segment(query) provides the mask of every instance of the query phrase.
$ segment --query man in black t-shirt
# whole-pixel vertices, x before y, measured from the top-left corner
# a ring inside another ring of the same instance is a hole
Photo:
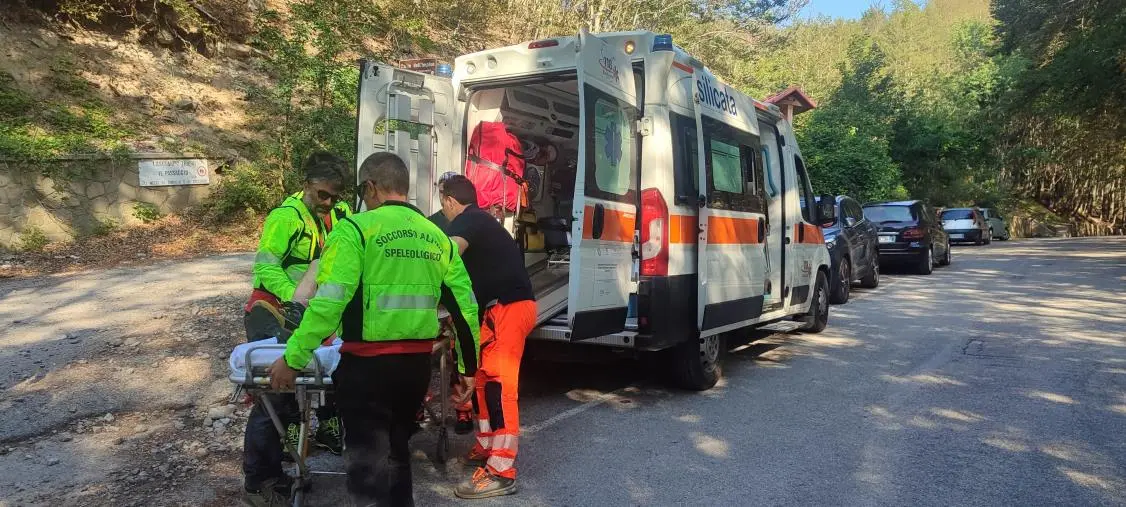
[[[470,180],[460,174],[442,178],[439,188],[443,214],[451,222],[444,230],[457,245],[472,282],[482,321],[481,336],[481,365],[477,373],[475,406],[477,413],[476,444],[465,461],[479,465],[470,479],[455,488],[456,496],[473,500],[516,493],[514,462],[517,454],[519,432],[518,391],[519,368],[526,338],[535,325],[537,314],[531,282],[525,267],[523,253],[513,238],[496,219],[476,206],[476,189]]]

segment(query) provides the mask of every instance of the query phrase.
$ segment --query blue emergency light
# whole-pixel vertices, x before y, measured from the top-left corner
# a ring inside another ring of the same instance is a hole
[[[671,34],[663,34],[654,36],[654,41],[652,51],[672,51],[674,47]]]
[[[452,77],[452,66],[445,63],[437,64],[436,73],[437,76],[446,77]]]

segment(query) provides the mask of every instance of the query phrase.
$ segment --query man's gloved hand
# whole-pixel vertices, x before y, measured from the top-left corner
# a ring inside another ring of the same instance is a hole
[[[304,313],[306,309],[306,305],[293,301],[282,303],[282,314],[285,320],[285,328],[290,331],[295,330],[301,322]]]

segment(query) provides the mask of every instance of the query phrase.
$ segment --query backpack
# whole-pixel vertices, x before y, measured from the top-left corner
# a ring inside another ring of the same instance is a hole
[[[474,129],[470,139],[464,173],[476,188],[479,208],[486,210],[495,207],[502,207],[508,211],[516,211],[518,202],[526,206],[526,195],[523,191],[525,162],[520,142],[515,135],[508,131],[503,122],[480,122]]]

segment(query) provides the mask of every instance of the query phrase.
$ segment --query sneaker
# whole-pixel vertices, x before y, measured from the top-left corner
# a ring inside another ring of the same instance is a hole
[[[455,496],[464,499],[482,499],[513,494],[517,492],[516,480],[490,474],[485,468],[477,468],[470,479],[458,485],[455,489]]]
[[[472,432],[474,428],[471,412],[458,410],[456,416],[457,416],[454,429],[456,434],[463,435]]]
[[[337,456],[341,455],[343,449],[341,425],[340,418],[335,416],[319,422],[314,441],[317,446],[325,449]]]
[[[291,481],[280,479],[269,479],[264,481],[258,491],[244,490],[243,505],[249,507],[284,507],[288,506],[291,493],[292,485]]]

